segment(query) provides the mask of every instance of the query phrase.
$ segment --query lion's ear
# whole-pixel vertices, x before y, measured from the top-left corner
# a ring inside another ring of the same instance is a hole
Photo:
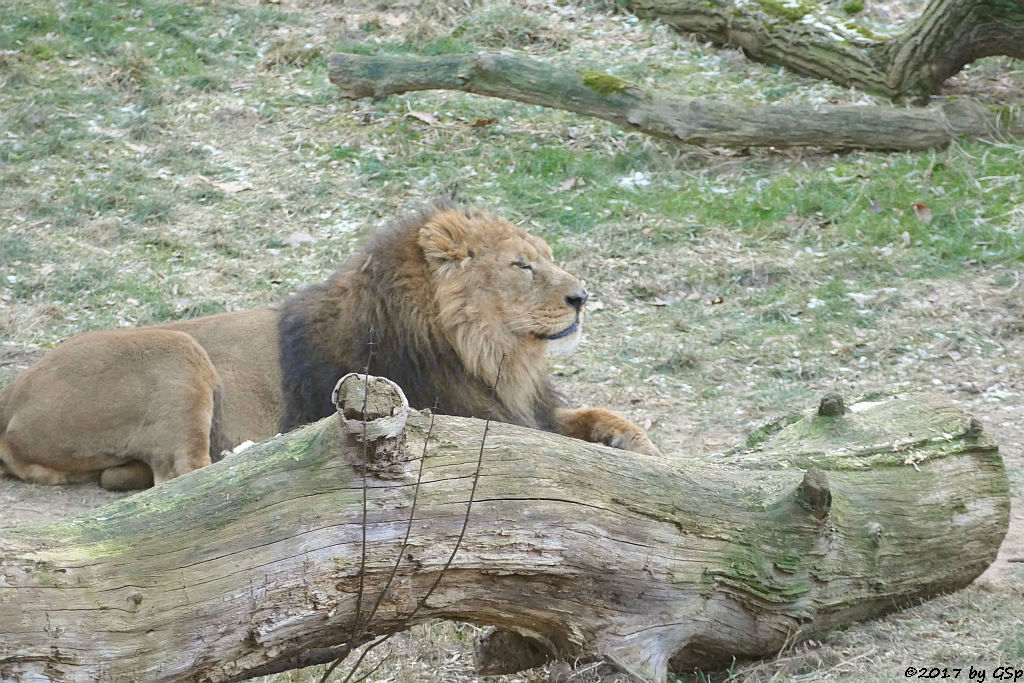
[[[418,244],[428,258],[443,261],[461,261],[471,256],[465,226],[465,218],[461,213],[454,211],[447,211],[434,215],[420,228],[418,240]]]

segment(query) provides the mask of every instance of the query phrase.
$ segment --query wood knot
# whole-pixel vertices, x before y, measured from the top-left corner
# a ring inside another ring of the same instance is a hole
[[[845,414],[846,410],[843,398],[839,393],[829,393],[822,398],[819,404],[818,411],[818,416],[835,417]]]
[[[803,480],[797,489],[796,496],[798,504],[819,519],[824,519],[829,513],[832,501],[829,483],[826,474],[822,470],[812,467],[805,474]]]
[[[336,385],[332,395],[332,400],[338,411],[346,430],[361,440],[365,437],[369,441],[385,438],[394,438],[404,431],[409,412],[409,403],[404,393],[398,385],[386,378],[353,373],[349,373],[341,378]]]
[[[350,373],[341,378],[335,387],[332,397],[344,431],[363,447],[354,450],[349,461],[357,470],[385,479],[399,479],[405,476],[408,458],[405,428],[410,411],[408,400],[398,385],[386,378]]]

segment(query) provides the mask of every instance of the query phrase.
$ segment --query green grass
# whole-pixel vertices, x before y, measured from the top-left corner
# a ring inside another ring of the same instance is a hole
[[[409,16],[397,32],[381,15],[367,14],[360,41],[320,34],[303,14],[272,5],[244,8],[213,3],[196,6],[150,1],[128,7],[109,2],[27,3],[0,9],[0,44],[9,68],[0,154],[12,190],[0,204],[16,225],[1,242],[6,273],[21,281],[13,296],[142,303],[146,321],[189,313],[192,299],[211,300],[187,279],[189,273],[222,270],[231,291],[218,306],[267,300],[331,267],[380,214],[367,203],[354,203],[341,236],[328,234],[312,255],[294,261],[283,240],[302,225],[330,224],[340,196],[429,196],[454,190],[471,200],[481,200],[535,226],[563,258],[580,259],[596,240],[609,257],[670,261],[675,275],[632,284],[627,294],[638,302],[673,299],[646,319],[662,324],[702,314],[695,301],[679,301],[677,280],[701,280],[699,288],[739,311],[716,334],[739,339],[779,337],[824,349],[823,341],[877,325],[878,313],[858,308],[848,292],[869,291],[906,278],[957,277],[981,267],[1016,264],[1023,260],[1021,148],[972,142],[925,154],[848,153],[804,157],[798,164],[770,154],[754,154],[725,167],[713,158],[679,154],[670,144],[623,132],[609,124],[500,100],[432,93],[350,105],[339,103],[326,76],[326,52],[358,46],[363,52],[464,52],[506,41],[565,60],[559,49],[572,33],[516,7],[484,5],[437,20]],[[671,57],[649,64],[631,59],[601,65],[610,73],[685,92],[696,87],[741,98],[757,72],[756,97],[782,101],[835,91],[770,69],[722,60],[718,53],[654,32],[642,40]],[[742,268],[702,268],[686,255],[724,235],[776,262],[800,253],[818,254],[794,272],[784,266],[763,283]],[[175,306],[154,292],[132,296],[139,272],[162,272],[163,250],[152,248],[151,236],[169,229],[181,234],[178,250],[187,254]],[[59,245],[62,233],[90,243],[99,224],[101,245],[118,261],[148,265],[128,272],[98,254],[75,254],[85,271],[61,268],[37,283],[30,264],[73,257]],[[687,380],[702,371],[702,363],[679,363],[670,352],[655,365]],[[775,372],[782,378],[820,376],[830,368],[821,363]],[[585,67],[608,43],[577,50],[570,63]],[[437,125],[404,115],[413,107],[433,112]],[[235,193],[220,188],[245,179],[253,190]],[[347,107],[367,111],[362,121],[341,114]],[[927,223],[914,212],[915,203],[932,212]]]
[[[448,192],[495,209],[547,239],[569,269],[584,276],[593,295],[587,341],[571,359],[556,359],[567,394],[653,420],[655,439],[702,453],[780,413],[808,407],[825,387],[896,390],[929,387],[939,368],[949,382],[989,380],[1017,337],[1020,265],[1024,260],[1024,146],[967,141],[944,150],[917,153],[697,150],[623,131],[612,124],[539,107],[457,93],[427,92],[356,102],[340,100],[326,73],[331,52],[444,54],[508,48],[580,71],[594,71],[679,94],[742,102],[815,103],[861,101],[849,91],[744,60],[614,10],[611,3],[581,9],[559,2],[556,12],[508,2],[427,3],[405,10],[332,4],[266,4],[25,0],[0,6],[0,340],[18,347],[49,346],[83,329],[136,325],[273,303],[330,273],[374,227]],[[993,640],[1010,660],[1020,649],[1019,632]],[[984,64],[977,73],[1022,80],[1004,64]],[[313,244],[285,246],[295,231],[314,236]],[[937,289],[964,306],[928,299]],[[919,216],[914,204],[928,207],[929,221]]]

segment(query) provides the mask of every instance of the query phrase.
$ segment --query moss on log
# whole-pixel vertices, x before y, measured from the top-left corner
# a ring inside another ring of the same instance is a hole
[[[908,22],[899,34],[891,37],[876,36],[850,19],[833,15],[829,6],[812,0],[786,4],[768,0],[628,0],[627,7],[640,16],[658,18],[684,32],[695,33],[718,44],[739,46],[751,59],[782,65],[798,72],[897,99],[925,102],[945,81],[975,59],[996,55],[1024,58],[1024,5],[1014,0],[931,0],[918,17]]]
[[[1024,117],[1020,112],[999,114],[967,101],[954,101],[940,107],[922,109],[860,106],[738,105],[732,102],[680,97],[648,89],[592,71],[580,72],[552,67],[542,62],[505,55],[483,54],[428,57],[337,54],[330,57],[329,77],[345,98],[380,97],[419,90],[451,89],[571,111],[608,120],[620,126],[683,144],[736,147],[758,146],[893,149],[922,149],[945,146],[960,137],[1024,135]]]
[[[685,456],[650,457],[508,425],[491,424],[468,527],[449,570],[412,620],[451,618],[498,626],[530,637],[560,657],[604,655],[655,681],[665,681],[667,672],[737,657],[765,655],[802,638],[966,585],[992,562],[1008,526],[1008,483],[997,448],[970,418],[950,406],[926,399],[888,399],[850,404],[840,415],[809,413],[768,427],[748,446],[709,460]],[[0,528],[0,677],[6,680],[227,681],[322,661],[344,648],[410,626],[409,616],[444,567],[460,534],[481,446],[482,421],[438,416],[430,438],[409,542],[403,546],[428,419],[415,411],[409,416],[401,448],[365,447],[336,415],[114,504],[52,525]],[[375,477],[367,459],[389,457],[386,479]],[[401,550],[402,560],[392,583],[387,581]],[[382,598],[372,621],[366,607]]]

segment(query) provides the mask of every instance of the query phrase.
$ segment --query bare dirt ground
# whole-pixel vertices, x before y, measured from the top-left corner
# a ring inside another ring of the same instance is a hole
[[[1012,509],[1009,530],[995,563],[967,589],[800,644],[759,662],[740,662],[730,671],[711,675],[711,680],[884,680],[902,677],[906,667],[973,667],[993,671],[998,666],[1024,666],[1024,506],[1024,348],[1024,293],[1018,288],[994,288],[988,275],[966,282],[917,283],[895,303],[884,300],[884,292],[874,293],[874,305],[885,309],[882,323],[865,342],[888,352],[876,355],[891,358],[891,362],[862,368],[851,358],[849,374],[806,384],[809,396],[838,389],[850,395],[883,388],[940,392],[980,421],[999,445],[1011,483]],[[744,398],[739,393],[721,399],[710,413],[721,417],[708,419],[708,405],[666,398],[648,384],[624,389],[590,385],[572,372],[563,383],[569,394],[588,395],[594,403],[633,407],[633,418],[652,421],[652,432],[664,450],[705,458],[737,442],[744,436],[735,419]],[[461,681],[479,680],[472,672],[471,640],[476,627],[441,625],[404,634],[393,647],[401,649],[400,661],[383,680],[411,681],[430,680]],[[88,484],[57,487],[35,486],[0,476],[0,523],[39,523],[94,508],[126,496]],[[951,330],[969,331],[986,343],[974,349],[947,338],[913,348],[913,363],[901,355],[897,332],[937,318],[947,322]],[[4,382],[43,353],[0,346],[0,382]],[[595,315],[590,345],[610,349],[616,342],[601,336],[602,321]],[[502,678],[507,682],[547,680],[547,669]],[[769,411],[744,416],[754,421],[773,417]],[[273,680],[315,680],[285,674]]]
[[[878,321],[811,350],[787,338],[759,341],[757,317],[778,312],[788,317],[802,284],[811,292],[843,268],[820,267],[794,247],[790,255],[717,224],[697,239],[644,252],[638,264],[632,236],[659,220],[656,211],[645,217],[642,194],[609,233],[565,237],[569,269],[585,277],[593,295],[586,342],[573,358],[557,358],[558,384],[571,399],[614,408],[647,427],[665,453],[707,459],[742,441],[747,432],[782,413],[809,408],[822,393],[929,392],[941,394],[977,418],[999,445],[1011,486],[1010,527],[995,563],[966,589],[805,641],[758,661],[738,662],[727,671],[681,676],[679,680],[781,681],[904,680],[907,667],[956,669],[984,669],[990,681],[997,666],[1024,668],[1024,561],[1024,519],[1024,291],[1021,267],[970,266],[959,279],[907,280],[857,292],[855,301]],[[620,67],[660,49],[666,63],[686,57],[672,45],[683,38],[610,11],[616,4],[522,3],[515,36],[505,20],[480,21],[490,3],[330,2],[283,3],[310,16],[301,27],[280,26],[261,48],[266,55],[258,71],[223,74],[226,89],[176,95],[155,123],[138,116],[137,139],[118,129],[116,116],[102,126],[112,131],[101,152],[143,177],[165,171],[143,163],[159,151],[186,170],[162,183],[193,192],[169,222],[141,229],[122,215],[98,216],[60,236],[60,244],[19,276],[44,294],[0,304],[0,331],[15,343],[0,346],[0,386],[44,354],[43,344],[95,325],[87,315],[117,309],[119,324],[146,320],[146,299],[133,288],[82,305],[88,291],[60,295],[59,276],[88,260],[123,262],[141,278],[167,275],[119,242],[124,235],[153,243],[177,269],[183,254],[192,263],[156,290],[172,290],[168,310],[200,311],[208,298],[231,309],[277,299],[325,272],[333,255],[347,253],[358,231],[444,187],[424,170],[409,181],[350,170],[352,150],[369,161],[429,154],[431,139],[451,140],[443,153],[458,156],[479,140],[457,133],[493,112],[486,100],[460,111],[456,98],[422,94],[408,100],[408,113],[379,112],[371,104],[292,100],[294,93],[316,88],[302,67],[318,49],[335,50],[341,37],[356,42],[448,32],[455,25],[489,49],[513,43],[526,53],[600,63],[609,52],[625,52],[608,64]],[[400,635],[390,643],[392,656],[369,680],[473,682],[472,642],[477,626],[438,622]],[[32,486],[0,475],[0,526],[40,523],[89,510],[124,497],[90,484],[55,487]],[[500,114],[505,143],[543,148],[544,134],[571,146],[604,145],[607,159],[613,159],[624,134],[592,123],[519,109],[516,116]],[[739,52],[707,51],[679,81],[709,97],[765,87],[774,71],[747,64]],[[712,170],[669,174],[679,152],[664,150],[667,159],[638,165],[640,179],[660,170],[691,194],[706,184],[734,189],[751,157],[691,149]],[[995,104],[1021,102],[1020,83],[991,63],[954,78],[951,92]],[[719,302],[698,283],[679,284],[690,272],[713,284],[739,270],[749,273],[749,296],[773,286],[774,271],[788,291],[760,305],[753,296]],[[20,182],[31,190],[17,212],[52,204],[51,169],[42,166]],[[919,9],[920,1],[864,3],[887,24]],[[210,209],[204,194],[213,173],[224,173],[221,203],[238,202],[233,210]],[[695,294],[702,305],[681,310],[678,328],[651,320]],[[714,355],[705,351],[721,337],[731,346],[757,344],[757,364],[746,364],[752,350]],[[307,250],[282,248],[281,240],[299,228],[321,239]],[[660,371],[658,352],[679,347],[682,372]],[[272,683],[318,681],[320,668],[274,676]],[[471,189],[488,195],[486,176],[465,156]],[[507,683],[548,681],[548,668],[492,680]],[[222,168],[182,163],[201,152],[223,159]],[[756,163],[798,166],[808,160],[781,153]],[[128,51],[120,77],[147,66]],[[517,196],[499,208],[522,214],[530,199]],[[778,226],[785,234],[829,229],[816,224]],[[1019,226],[1020,204],[995,223]],[[985,179],[978,189],[1020,181],[1009,176]],[[387,655],[388,644],[370,656],[365,671]],[[71,169],[87,179],[99,172],[88,164]],[[972,166],[968,155],[952,156],[942,163]],[[574,683],[596,681],[592,670],[573,677]],[[551,192],[571,180],[552,175]],[[18,240],[32,222],[8,230]],[[788,82],[781,83],[795,98],[803,88]],[[340,158],[322,164],[318,157],[337,152]],[[603,169],[587,187],[601,188]],[[811,165],[829,163],[824,155],[810,158]],[[333,680],[343,680],[348,671],[342,665]],[[251,0],[238,6],[281,4]],[[684,220],[672,229],[699,228]],[[729,324],[747,315],[746,327]],[[863,173],[878,173],[874,161]]]

